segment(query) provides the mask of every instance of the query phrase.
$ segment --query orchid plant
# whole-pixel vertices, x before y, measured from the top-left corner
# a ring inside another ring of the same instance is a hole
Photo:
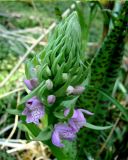
[[[71,152],[74,148],[69,146],[76,143],[75,142],[78,133],[82,127],[86,127],[93,128],[93,126],[86,122],[86,118],[84,114],[88,115],[93,116],[92,112],[81,108],[80,106],[76,106],[77,100],[82,93],[87,91],[86,90],[85,84],[87,84],[86,80],[88,77],[90,69],[90,66],[87,61],[84,53],[82,49],[81,30],[77,14],[75,11],[66,18],[62,20],[55,29],[53,33],[49,36],[48,44],[41,53],[34,55],[33,60],[28,60],[25,67],[25,71],[26,77],[24,81],[28,95],[23,98],[21,102],[22,105],[21,110],[22,114],[21,115],[22,123],[28,132],[28,137],[32,140],[39,140],[48,145],[55,156],[59,160],[68,160],[75,159],[75,154],[73,158],[68,152]],[[68,148],[68,151],[65,149]]]

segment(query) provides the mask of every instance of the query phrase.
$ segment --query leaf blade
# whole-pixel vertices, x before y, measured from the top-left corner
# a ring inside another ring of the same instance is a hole
[[[114,104],[115,104],[116,108],[117,106],[118,108],[122,113],[127,121],[128,121],[128,115],[127,110],[122,106],[124,105],[122,105],[115,99],[111,96],[109,95],[104,91],[98,89],[99,92],[107,98]]]
[[[109,129],[113,126],[96,126],[92,124],[88,123],[87,124],[86,122],[85,127],[96,130],[104,130]]]

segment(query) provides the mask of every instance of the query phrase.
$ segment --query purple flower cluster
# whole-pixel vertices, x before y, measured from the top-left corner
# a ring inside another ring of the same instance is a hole
[[[33,123],[37,124],[39,123],[39,119],[43,117],[45,113],[44,105],[41,103],[39,99],[35,96],[36,97],[33,97],[26,102],[26,106],[23,112],[21,113],[24,115],[26,115],[26,122],[29,123],[33,122]],[[29,79],[24,80],[25,85],[26,85],[29,90],[32,90],[36,88],[38,84],[38,82],[37,78],[35,78],[28,80]],[[56,97],[53,95],[49,95],[47,98],[48,103],[51,104],[55,103]]]
[[[65,145],[61,142],[64,140],[68,140],[72,141],[76,136],[76,133],[86,124],[86,120],[84,116],[84,112],[85,113],[89,115],[93,115],[94,114],[88,111],[89,110],[79,109],[74,109],[73,115],[72,116],[68,121],[68,123],[59,123],[54,126],[54,129],[52,135],[52,142],[55,146],[59,147],[63,147]],[[24,115],[26,115],[26,122],[29,123],[34,122],[32,123],[38,124],[40,119],[44,116],[45,112],[45,108],[44,106],[36,96],[34,96],[26,102],[26,106],[23,112],[21,113]],[[81,86],[76,86],[75,88],[71,86],[70,85],[67,89],[67,93],[70,94],[81,94],[84,90],[85,88]],[[36,88],[38,84],[38,80],[35,78],[28,80],[24,80],[24,82],[29,90],[32,90]],[[53,95],[49,95],[48,94],[47,99],[48,104],[52,104],[55,103],[56,99],[57,98]],[[67,109],[64,111],[64,115],[65,117],[69,114],[70,110],[71,109]],[[47,82],[47,84],[51,83],[49,79]]]
[[[86,120],[83,113],[85,113],[89,115],[93,115],[94,114],[86,110],[82,109],[75,109],[73,114],[71,118],[69,119],[68,124],[63,123],[59,123],[54,126],[54,130],[52,136],[52,142],[55,146],[59,147],[63,147],[65,145],[62,142],[62,140],[72,140],[76,137],[76,133],[84,126],[85,126],[86,122]],[[64,113],[65,116],[67,116],[70,110],[68,109],[66,109]]]

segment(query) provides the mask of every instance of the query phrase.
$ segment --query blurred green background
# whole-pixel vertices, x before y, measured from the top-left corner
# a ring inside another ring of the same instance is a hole
[[[0,1],[0,84],[14,67],[17,63],[23,56],[28,49],[35,43],[37,38],[47,31],[48,27],[54,22],[58,23],[62,19],[61,14],[71,6],[76,1],[43,1],[25,0],[9,1],[3,0],[5,1]],[[109,30],[112,26],[114,20],[117,16],[121,6],[123,2],[117,1],[104,1],[97,2],[99,1],[83,1],[74,8],[78,11],[82,30],[83,43],[85,54],[88,58],[89,62],[100,47]],[[118,123],[115,127],[104,149],[97,159],[114,160],[126,160],[128,157],[128,126],[126,122],[118,117],[119,113],[115,108],[115,106],[113,106],[107,110],[110,110],[106,114],[106,122],[110,124],[114,124],[118,119]],[[16,108],[18,95],[17,93],[6,95],[10,91],[23,87],[24,69],[24,63],[20,67],[7,82],[7,84],[0,89],[0,144],[2,144],[4,138],[6,139],[11,131],[13,126],[15,116],[11,115],[6,112],[6,108]],[[117,84],[118,86],[115,90],[116,94],[115,95],[119,101],[127,107],[128,98],[127,94],[128,86],[128,39],[126,36],[125,40],[125,44],[124,55],[117,80]],[[92,142],[86,144],[85,152],[85,156],[83,160],[91,160],[96,159],[96,155],[100,150],[105,142],[109,134],[110,130],[101,132],[97,131],[100,137],[94,137],[99,143],[98,147],[94,145],[92,139]],[[33,151],[28,151],[24,150],[19,152],[9,153],[5,152],[10,148],[6,147],[5,146],[5,150],[0,149],[0,160],[10,160],[19,159],[28,160],[35,156],[37,159],[42,153],[39,148],[38,153],[30,153]],[[33,54],[36,54],[43,50],[44,46],[47,44],[48,36],[45,37],[32,51],[29,55],[28,58],[32,57]],[[25,139],[26,135],[25,135],[23,127],[19,124],[15,132],[11,138],[14,139]],[[47,155],[45,159],[49,158],[54,159],[54,157],[47,148],[44,152]],[[24,90],[18,92],[21,97],[26,94]],[[91,142],[91,137],[93,136],[93,131],[91,133],[92,135],[87,135]],[[98,125],[100,125],[100,121],[98,121]],[[114,13],[111,11],[115,9]],[[111,113],[113,115],[107,115]],[[96,120],[94,124],[97,124]],[[101,123],[102,125],[102,118]]]

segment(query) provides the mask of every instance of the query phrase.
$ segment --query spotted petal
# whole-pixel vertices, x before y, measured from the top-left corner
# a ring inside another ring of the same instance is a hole
[[[63,147],[64,145],[60,142],[63,140],[70,140],[70,141],[74,139],[76,136],[75,132],[73,130],[68,124],[60,123],[58,124],[56,124],[54,128],[54,130],[52,136],[52,140],[53,144],[59,147]]]
[[[22,113],[24,115],[26,115],[26,122],[29,123],[34,122],[32,123],[38,124],[39,123],[39,119],[43,117],[45,113],[43,104],[39,101],[37,97],[33,97],[26,102],[26,107]]]

